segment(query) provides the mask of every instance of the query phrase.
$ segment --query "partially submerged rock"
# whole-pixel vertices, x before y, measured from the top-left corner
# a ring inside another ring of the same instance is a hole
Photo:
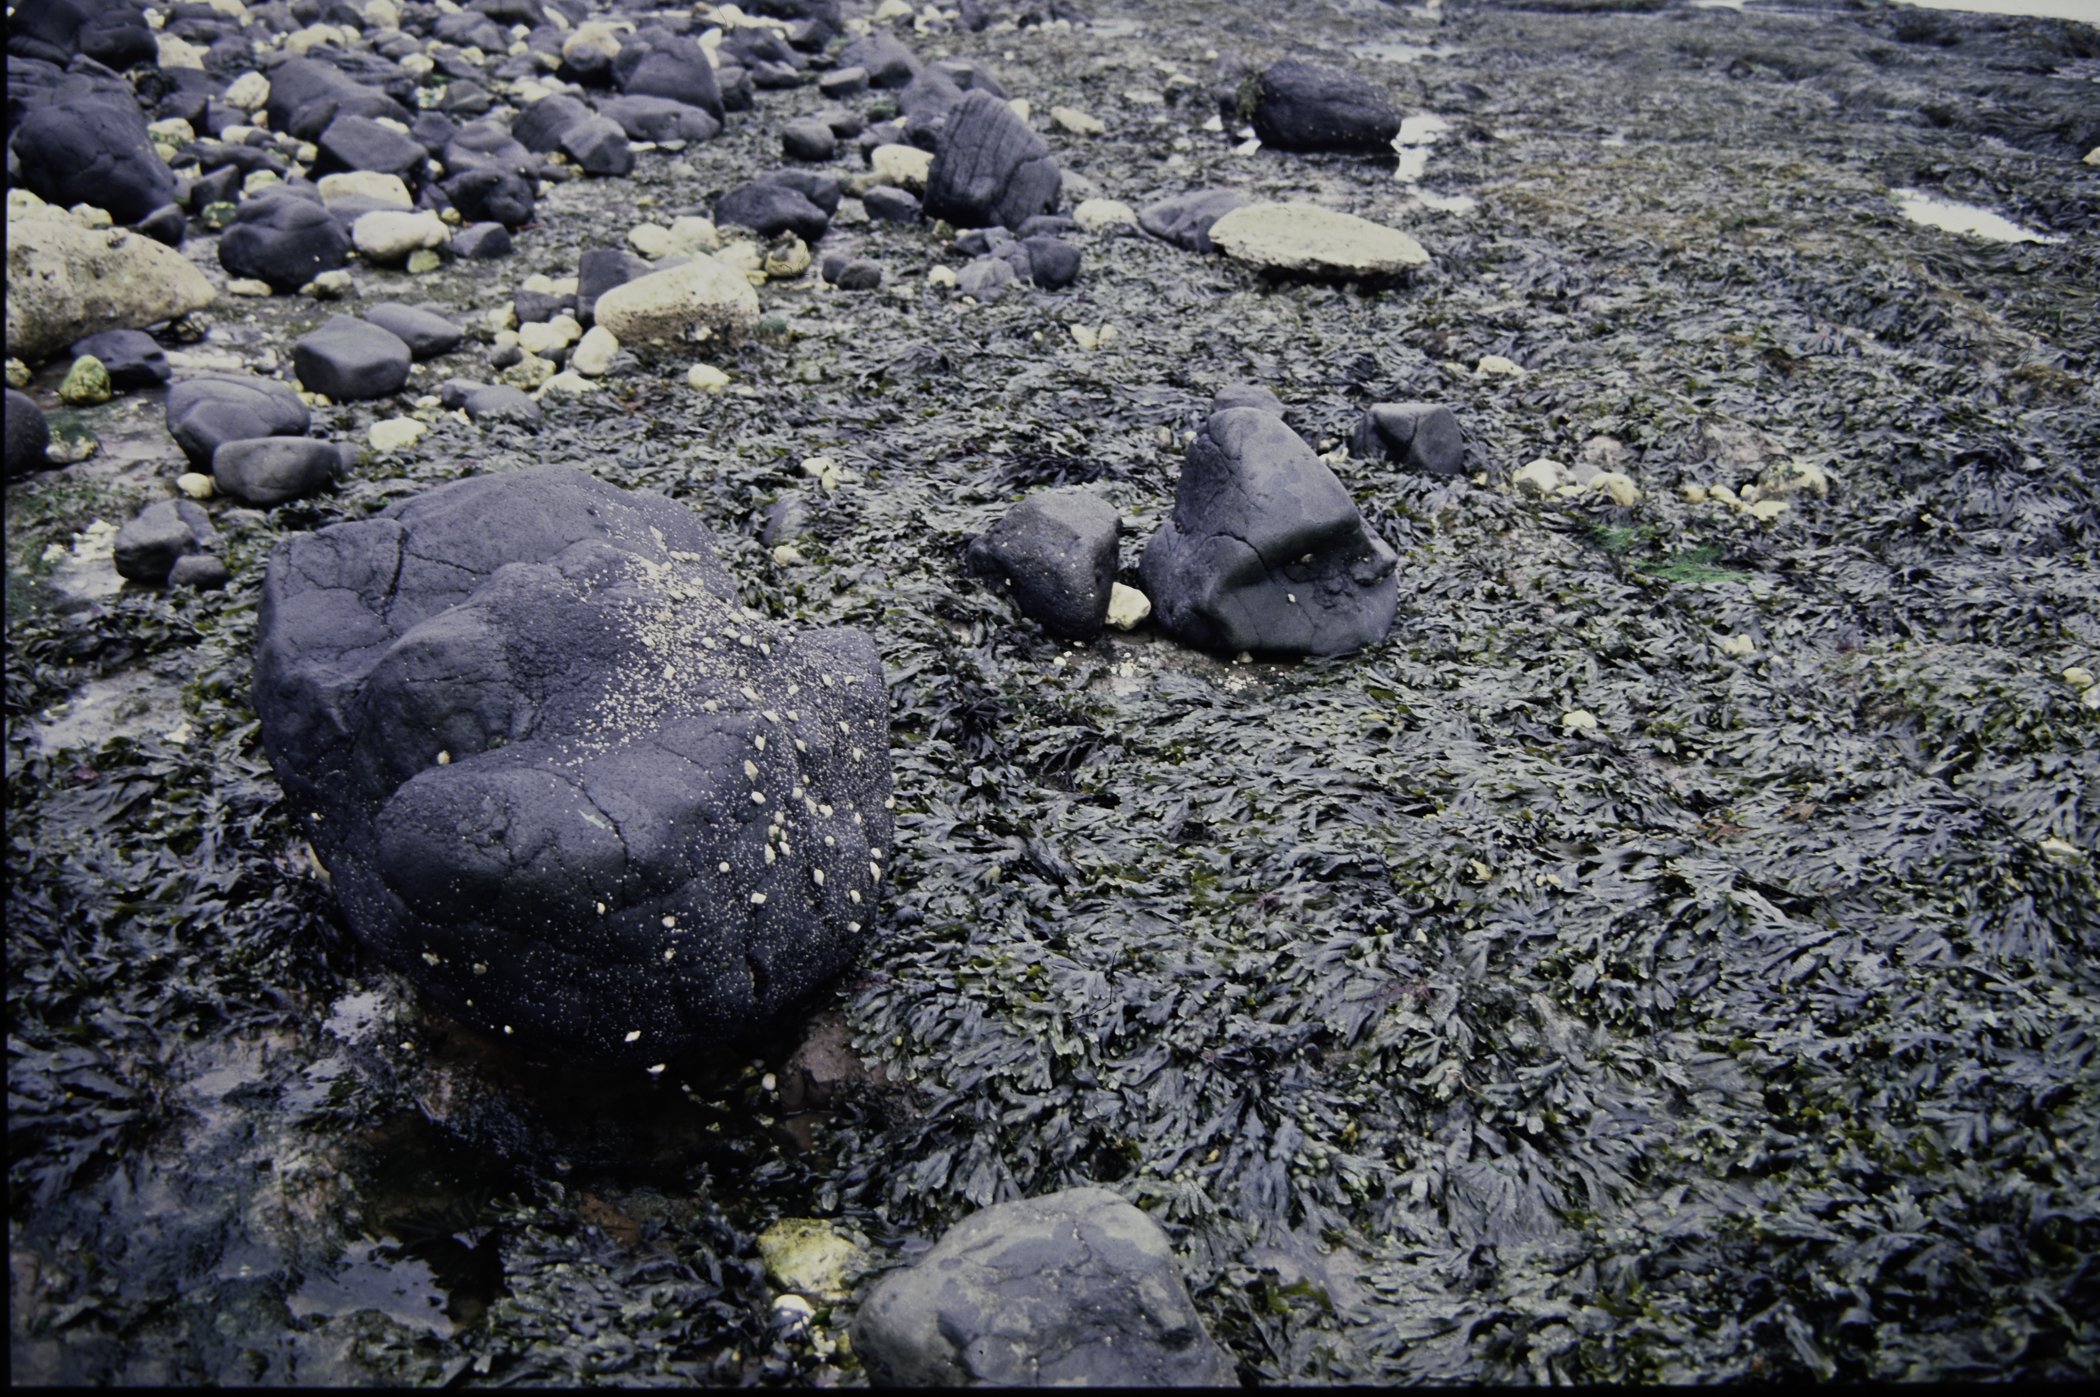
[[[873,915],[891,845],[885,692],[874,644],[859,631],[786,629],[744,614],[704,524],[686,507],[553,466],[459,482],[278,546],[269,563],[261,609],[255,693],[266,748],[358,936],[466,1023],[534,1051],[597,1066],[654,1067],[689,1047],[734,1041],[808,1000],[850,965]]]
[[[1182,642],[1213,650],[1325,654],[1345,653],[1384,638],[1397,610],[1396,553],[1369,529],[1345,488],[1278,414],[1261,406],[1230,406],[1238,395],[1228,388],[1187,452],[1172,516],[1147,543],[1140,572],[1163,629]]]
[[[1166,1235],[1150,1217],[1106,1188],[1084,1187],[983,1209],[949,1230],[912,1268],[891,1274],[876,1286],[852,1322],[852,1344],[875,1383],[889,1385],[1101,1386],[1136,1387],[1237,1385],[1234,1365],[1208,1334],[1190,1298]]]

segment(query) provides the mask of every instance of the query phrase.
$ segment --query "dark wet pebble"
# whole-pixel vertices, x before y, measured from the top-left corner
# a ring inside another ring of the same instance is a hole
[[[593,314],[597,299],[606,292],[651,273],[654,269],[651,263],[620,248],[587,249],[578,257],[578,290],[575,296],[574,312],[580,324],[588,327],[594,323]]]
[[[1038,235],[1024,239],[1022,245],[1028,254],[1031,277],[1037,286],[1046,290],[1061,290],[1073,284],[1079,277],[1082,259],[1078,249],[1054,236]]]
[[[866,191],[862,196],[862,203],[870,218],[879,221],[916,222],[922,217],[922,207],[919,199],[907,191],[891,186],[877,186]]]
[[[260,280],[280,291],[295,290],[323,272],[346,266],[351,248],[349,236],[323,205],[287,192],[273,197],[252,199],[242,203],[233,223],[220,235],[218,253],[222,266],[232,275]]]
[[[786,158],[811,162],[829,161],[837,154],[839,138],[828,123],[811,118],[788,122],[781,130],[782,151]]]
[[[364,116],[339,116],[322,135],[317,143],[321,155],[314,168],[318,174],[334,171],[369,171],[402,176],[412,187],[418,182],[419,169],[428,156],[423,146],[411,136]]]
[[[311,494],[334,480],[342,465],[341,453],[334,443],[303,437],[268,437],[222,443],[214,452],[210,469],[215,489],[253,506],[267,507]]]
[[[309,392],[323,394],[338,402],[372,399],[395,393],[406,382],[412,358],[408,345],[385,329],[350,316],[337,315],[298,340],[293,347],[293,363],[301,385]]]
[[[232,573],[223,560],[209,553],[192,553],[177,559],[165,579],[169,587],[183,587],[199,591],[221,589],[232,581]]]
[[[1345,70],[1294,60],[1275,63],[1260,76],[1252,124],[1262,144],[1288,151],[1366,153],[1388,152],[1401,127],[1401,113],[1384,88]]]
[[[74,357],[93,356],[101,362],[108,373],[112,387],[120,389],[152,388],[168,381],[172,373],[164,350],[148,333],[133,329],[118,329],[93,334],[74,343],[69,350]]]
[[[635,158],[625,132],[618,124],[604,117],[595,115],[569,127],[562,136],[558,147],[588,174],[603,177],[625,176],[633,171]]]
[[[870,76],[866,68],[856,65],[835,69],[820,76],[818,82],[819,91],[828,98],[845,98],[857,96],[867,91],[870,85]]]
[[[733,225],[748,228],[768,238],[791,232],[809,243],[817,242],[828,228],[829,216],[800,192],[783,183],[765,181],[738,187],[723,195],[714,207],[714,221],[719,225]]]
[[[189,500],[168,499],[148,506],[119,530],[113,544],[113,564],[118,574],[128,580],[155,585],[166,584],[171,570],[180,557],[198,552],[216,537],[208,516],[202,508]]]
[[[883,284],[884,272],[880,263],[866,259],[853,259],[840,269],[833,281],[842,290],[856,291],[877,289]]]
[[[466,259],[492,259],[511,253],[513,245],[508,229],[499,221],[471,223],[455,234],[451,246],[455,257]]]

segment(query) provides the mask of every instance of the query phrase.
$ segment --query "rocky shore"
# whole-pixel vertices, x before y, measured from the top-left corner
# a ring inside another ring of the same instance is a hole
[[[1272,12],[1160,0],[763,1],[657,9],[602,0],[221,0],[160,6],[56,0],[10,14],[7,442],[11,1369],[16,1382],[1371,1382],[2071,1375],[2090,1366],[2097,1088],[2080,1043],[2097,1031],[2100,432],[2100,30],[1831,0],[1339,1]]]

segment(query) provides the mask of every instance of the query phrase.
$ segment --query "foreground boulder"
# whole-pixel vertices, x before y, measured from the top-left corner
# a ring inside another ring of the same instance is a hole
[[[1292,151],[1370,153],[1389,151],[1403,121],[1398,108],[1381,87],[1344,70],[1288,59],[1272,66],[1259,76],[1251,118],[1257,137],[1266,145]]]
[[[107,210],[118,223],[134,223],[175,199],[174,175],[156,153],[145,122],[134,103],[119,95],[98,93],[86,99],[32,110],[15,127],[10,140],[11,153],[20,164],[22,184],[46,201],[68,207],[82,202]]]
[[[1117,564],[1117,540],[1120,521],[1116,508],[1097,496],[1076,488],[1043,492],[1021,502],[967,549],[966,564],[973,573],[1003,582],[1023,612],[1056,638],[1090,641],[1105,625]]]
[[[1149,540],[1140,572],[1164,630],[1185,643],[1213,650],[1305,654],[1340,654],[1383,639],[1397,610],[1396,553],[1368,529],[1345,488],[1279,414],[1263,405],[1234,405],[1275,401],[1266,392],[1227,389],[1187,452],[1171,519]]]
[[[261,602],[254,697],[266,749],[357,935],[465,1023],[526,1049],[590,1066],[654,1067],[687,1048],[736,1040],[807,1001],[849,967],[871,922],[892,843],[885,693],[875,645],[860,631],[787,629],[748,616],[699,516],[662,496],[623,491],[570,469],[548,466],[452,483],[363,519],[285,541],[270,556]]]
[[[1165,1234],[1150,1217],[1108,1189],[1085,1187],[983,1209],[953,1228],[909,1270],[893,1273],[876,1286],[852,1323],[852,1344],[876,1385],[942,1385],[1159,1387],[1237,1385],[1234,1365],[1207,1333],[1194,1307]]]
[[[111,228],[86,229],[62,210],[25,205],[18,214],[11,202],[7,225],[6,352],[33,364],[92,334],[111,329],[137,329],[209,306],[217,293],[199,269],[174,250],[149,239]]]
[[[1366,460],[1384,458],[1400,463],[1408,469],[1441,476],[1456,476],[1464,470],[1465,446],[1459,422],[1449,408],[1429,403],[1376,404],[1366,409],[1352,436],[1351,453]]]
[[[1063,176],[1042,139],[1004,101],[983,90],[971,90],[957,102],[947,116],[928,172],[924,208],[929,217],[946,219],[957,227],[974,228],[997,224],[1016,230],[1031,216],[1055,211]]]

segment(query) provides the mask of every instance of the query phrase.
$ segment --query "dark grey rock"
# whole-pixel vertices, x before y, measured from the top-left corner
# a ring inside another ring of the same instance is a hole
[[[108,373],[112,387],[120,389],[151,388],[168,381],[172,373],[163,349],[149,334],[137,329],[117,329],[94,334],[74,343],[69,351],[73,357],[92,356],[100,361]]]
[[[499,370],[511,367],[521,362],[525,358],[525,353],[521,346],[514,343],[497,345],[489,354],[489,363],[491,367]]]
[[[1097,496],[1077,488],[1042,492],[1021,502],[967,549],[965,564],[973,573],[1002,581],[1023,612],[1056,638],[1083,641],[1098,635],[1105,623],[1118,562],[1117,541],[1120,519],[1115,508]]]
[[[311,424],[311,412],[289,385],[272,379],[243,375],[204,375],[176,382],[168,390],[166,421],[169,432],[190,462],[201,471],[209,471],[216,447],[227,441],[273,436],[304,436]]]
[[[195,590],[216,590],[225,587],[232,579],[231,571],[220,558],[207,553],[194,553],[178,558],[167,575],[166,582],[169,587],[185,587]]]
[[[179,246],[187,235],[188,221],[181,205],[171,202],[156,209],[133,225],[133,231],[168,246]]]
[[[726,112],[754,110],[755,104],[755,85],[748,71],[737,65],[726,63],[716,70],[715,74],[722,97],[722,104]]]
[[[546,466],[467,479],[276,547],[263,580],[254,697],[265,751],[357,937],[452,1014],[478,1031],[561,1060],[632,1071],[758,1032],[826,991],[854,962],[873,923],[892,848],[886,698],[877,648],[864,632],[792,629],[748,616],[698,514],[661,496],[625,492],[569,468]]]
[[[901,88],[909,84],[922,65],[916,55],[904,44],[888,33],[877,30],[854,40],[837,54],[835,72],[858,67],[865,72],[869,84],[878,88]],[[827,95],[848,95],[827,90]]]
[[[536,187],[532,176],[489,166],[463,171],[444,181],[440,187],[450,204],[459,210],[463,219],[478,225],[515,228],[531,221],[536,209]],[[504,251],[510,247],[507,232],[504,241]]]
[[[452,251],[456,257],[473,260],[492,259],[510,254],[513,244],[508,230],[501,221],[473,222],[459,231],[452,240]]]
[[[530,152],[543,154],[558,149],[562,137],[570,128],[590,118],[592,114],[589,107],[574,97],[558,93],[533,102],[522,111],[510,127],[510,135]],[[451,165],[448,147],[447,165]]]
[[[838,147],[838,137],[829,124],[811,117],[787,123],[781,130],[782,147],[785,158],[814,162],[828,161],[836,156]]]
[[[968,263],[957,272],[957,287],[959,292],[982,299],[989,299],[997,296],[1017,280],[1016,270],[1010,261],[996,256],[987,256]]]
[[[47,202],[65,207],[84,202],[108,211],[117,223],[130,225],[174,200],[175,182],[171,171],[154,150],[143,116],[129,96],[97,94],[62,105],[34,109],[15,122],[9,143],[11,170],[19,165],[19,182]]]
[[[1369,459],[1389,459],[1403,464],[1406,468],[1440,476],[1458,476],[1464,471],[1465,447],[1461,426],[1450,408],[1430,403],[1372,404],[1362,416],[1351,439],[1352,454]]]
[[[751,64],[747,70],[751,82],[756,89],[775,91],[791,89],[807,85],[809,77],[801,71],[787,65],[764,61],[758,61]]]
[[[310,282],[322,272],[346,266],[351,248],[349,235],[323,205],[289,194],[243,201],[233,223],[220,235],[218,253],[222,266],[233,276],[260,279],[279,291],[294,290]]]
[[[579,258],[575,313],[579,323],[587,327],[592,326],[596,300],[605,292],[652,272],[655,268],[648,262],[619,248],[586,249]]]
[[[445,151],[464,127],[442,112],[432,110],[421,112],[410,125],[409,135],[421,145],[429,157],[442,159]]]
[[[531,291],[521,287],[513,292],[513,309],[519,323],[542,323],[550,320],[563,309],[566,298],[556,296],[551,293]]]
[[[814,113],[809,119],[823,122],[839,141],[851,140],[859,136],[866,128],[866,123],[858,114],[843,108],[831,108]]]
[[[1106,1188],[1084,1187],[982,1209],[952,1228],[917,1263],[878,1282],[852,1322],[851,1341],[875,1385],[891,1386],[1111,1387],[1237,1386],[1234,1365],[1208,1334],[1193,1304],[1165,1233],[1150,1217]]]
[[[1078,278],[1081,268],[1081,255],[1075,247],[1054,236],[1039,235],[1026,238],[1021,243],[1029,256],[1030,274],[1037,287],[1047,290],[1060,290],[1072,285]]]
[[[727,101],[718,72],[695,40],[660,33],[650,40],[639,55],[632,52],[638,45],[626,45],[616,62],[616,71],[625,69],[620,78],[620,88],[625,95],[667,98],[708,113],[719,125],[726,121]]]
[[[118,574],[128,580],[154,585],[164,585],[179,558],[198,552],[216,536],[206,512],[192,501],[171,499],[152,504],[119,530],[113,544],[113,565]]]
[[[871,84],[871,78],[867,68],[856,65],[832,69],[818,78],[819,91],[826,97],[837,99],[857,96],[867,91]]]
[[[937,148],[939,131],[962,98],[965,89],[938,67],[928,67],[920,71],[898,95],[897,106],[903,115],[906,142],[927,148]]]
[[[1218,391],[1209,407],[1212,414],[1230,408],[1253,408],[1280,418],[1288,417],[1287,409],[1278,396],[1264,385],[1243,382],[1228,385]]]
[[[713,213],[715,223],[749,228],[768,238],[790,231],[810,244],[820,240],[829,226],[829,216],[800,192],[784,183],[768,180],[739,187],[726,193],[716,203]]]
[[[1013,233],[1022,240],[1041,235],[1057,236],[1078,230],[1079,226],[1075,220],[1060,215],[1044,214],[1031,217],[1023,222]]]
[[[50,441],[49,426],[40,408],[27,394],[10,387],[5,390],[5,475],[9,479],[48,468],[50,464],[45,454]]]
[[[833,251],[825,254],[818,262],[819,273],[822,280],[828,284],[835,284],[840,274],[854,260],[851,254],[841,251]]]
[[[414,360],[421,361],[447,353],[456,348],[465,335],[462,328],[443,315],[428,307],[416,307],[394,302],[382,302],[363,308],[362,318],[394,335],[406,344]]]
[[[696,143],[712,140],[722,129],[722,122],[704,109],[664,97],[640,95],[625,95],[600,104],[600,115],[619,124],[631,140],[657,142],[680,140]]]
[[[758,183],[782,185],[799,193],[829,218],[837,212],[844,196],[844,183],[835,175],[813,170],[788,168],[776,171],[761,178]]]
[[[1226,406],[1213,411],[1185,456],[1172,517],[1149,541],[1140,572],[1162,629],[1180,641],[1210,650],[1338,655],[1377,641],[1388,632],[1397,608],[1396,554],[1368,529],[1347,490],[1278,415],[1254,406]]]
[[[216,489],[254,506],[267,507],[314,493],[329,484],[339,472],[342,459],[335,444],[310,438],[281,436],[224,442],[212,453],[211,473]]]
[[[324,394],[338,403],[383,397],[397,391],[407,381],[412,357],[407,343],[377,325],[339,314],[295,342],[293,349],[294,369],[303,387],[310,392]]]
[[[917,197],[902,189],[890,186],[878,186],[867,190],[861,197],[864,207],[870,218],[878,221],[917,222],[922,214],[921,202]]]
[[[974,59],[954,57],[937,60],[932,66],[955,84],[959,89],[984,91],[995,97],[1006,99],[1011,95],[984,64]]]
[[[1043,141],[1018,117],[1007,103],[984,92],[974,91],[965,94],[944,125],[929,173],[924,205],[928,216],[946,219],[960,228],[995,223],[1014,229],[1029,217],[1055,210],[1062,178]]]
[[[409,135],[385,126],[366,116],[340,115],[325,129],[317,143],[321,155],[315,166],[317,173],[344,170],[383,172],[403,177],[413,188],[419,181],[420,169],[428,156],[422,145]]]
[[[852,291],[875,290],[883,284],[884,272],[880,263],[866,259],[854,259],[846,263],[832,280],[839,289]]]
[[[464,395],[459,405],[475,420],[497,419],[537,428],[543,420],[543,412],[537,403],[525,392],[511,385],[480,386]]]
[[[562,134],[559,148],[588,174],[603,177],[625,176],[633,170],[635,159],[624,130],[615,122],[601,116],[594,116],[571,126]]]
[[[1247,196],[1232,190],[1209,190],[1176,195],[1139,210],[1139,225],[1145,232],[1193,252],[1209,254],[1217,250],[1209,235],[1210,226],[1227,213],[1250,202]]]
[[[769,548],[786,543],[800,536],[807,530],[810,512],[807,497],[799,492],[788,492],[767,508],[760,541]]]
[[[187,208],[199,213],[214,203],[232,202],[237,198],[244,177],[237,167],[223,166],[216,170],[205,173],[191,182]]]
[[[1383,88],[1347,71],[1296,60],[1286,60],[1270,66],[1258,79],[1258,95],[1251,122],[1262,143],[1284,150],[1374,153],[1389,150],[1402,122],[1400,111]]]

